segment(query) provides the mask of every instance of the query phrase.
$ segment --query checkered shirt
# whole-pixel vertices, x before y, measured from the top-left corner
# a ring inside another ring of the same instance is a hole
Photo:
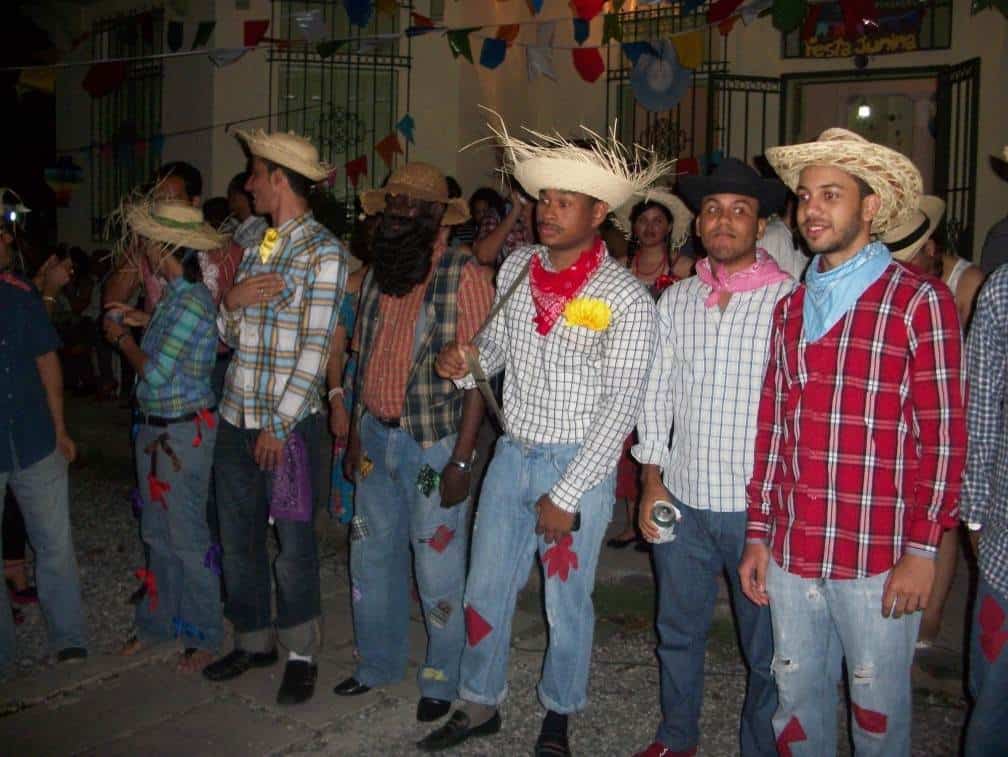
[[[965,387],[960,330],[954,300],[947,288],[900,265],[891,263],[841,320],[815,343],[806,342],[801,321],[805,286],[782,299],[775,310],[771,349],[759,410],[754,471],[748,490],[748,540],[769,540],[775,560],[788,571],[805,578],[861,578],[887,571],[908,551],[933,557],[944,529],[954,526],[966,446],[964,402]]]
[[[554,503],[568,512],[577,512],[582,495],[613,473],[626,438],[639,416],[648,371],[654,358],[657,331],[655,309],[651,296],[627,269],[607,255],[578,296],[603,300],[612,309],[609,327],[600,331],[569,325],[561,318],[546,337],[538,334],[533,320],[536,313],[529,284],[522,284],[477,340],[481,366],[489,377],[505,368],[503,407],[508,433],[522,442],[580,444],[581,449],[548,494]],[[498,297],[505,293],[535,253],[551,269],[546,247],[535,246],[518,249],[506,259],[498,275]]]
[[[324,382],[331,335],[335,328],[347,276],[346,254],[341,243],[308,213],[285,223],[277,230],[280,238],[268,261],[264,265],[256,248],[247,249],[235,279],[236,284],[251,276],[270,272],[281,274],[285,285],[282,292],[270,302],[229,311],[222,303],[217,320],[222,340],[235,350],[227,374],[220,412],[227,421],[239,427],[268,430],[282,440],[296,424],[308,415],[321,409],[320,388]]]
[[[658,358],[649,376],[643,411],[637,426],[639,442],[631,451],[638,462],[660,466],[665,485],[674,496],[692,507],[720,512],[741,512],[746,509],[745,490],[752,472],[757,413],[766,365],[775,304],[796,285],[791,279],[746,292],[733,293],[724,312],[718,307],[705,307],[711,288],[693,276],[666,289],[658,303]],[[667,440],[672,430],[671,450]]]
[[[1008,417],[1004,411],[1008,396],[1008,266],[1001,266],[988,279],[979,296],[967,344],[967,372],[970,389],[967,413],[967,426],[969,430],[969,448],[960,509],[961,520],[980,524],[982,528],[979,550],[979,566],[985,580],[1002,596],[1008,596]]]

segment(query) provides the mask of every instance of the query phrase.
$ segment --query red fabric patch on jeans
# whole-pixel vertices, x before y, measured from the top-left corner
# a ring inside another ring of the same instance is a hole
[[[467,639],[469,646],[474,646],[481,642],[493,629],[491,625],[474,609],[470,606],[466,606],[465,611],[465,621],[466,625]]]
[[[452,540],[455,534],[455,530],[448,528],[445,524],[441,524],[427,541],[428,546],[441,554]]]
[[[793,716],[779,735],[776,742],[778,753],[781,757],[791,757],[792,753],[789,745],[794,742],[803,741],[807,740],[807,736],[802,727],[797,717]]]
[[[563,582],[567,582],[570,571],[578,569],[578,555],[570,548],[573,541],[572,534],[566,534],[553,546],[548,549],[542,556],[543,563],[546,567],[547,578],[555,575]]]
[[[860,706],[852,701],[851,706],[856,721],[859,727],[863,730],[870,733],[881,734],[886,732],[887,726],[887,716],[882,713],[860,707]]]
[[[1006,617],[1006,613],[992,595],[988,594],[983,599],[979,615],[981,649],[988,662],[994,662],[999,656],[1005,644],[1008,640],[1008,631],[1002,630]]]
[[[148,482],[151,501],[160,503],[164,509],[167,509],[167,504],[164,495],[171,490],[170,484],[155,477],[154,473],[148,473]]]

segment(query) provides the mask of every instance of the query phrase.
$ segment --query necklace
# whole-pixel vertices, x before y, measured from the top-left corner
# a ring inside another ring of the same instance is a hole
[[[633,264],[633,273],[638,278],[650,279],[658,276],[663,270],[667,270],[669,263],[667,256],[663,255],[659,262],[652,271],[646,272],[641,272],[639,265],[639,258],[635,257]]]

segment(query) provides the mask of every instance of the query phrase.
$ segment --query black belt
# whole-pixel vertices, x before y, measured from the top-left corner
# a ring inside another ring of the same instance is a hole
[[[212,412],[216,411],[216,406],[210,408],[176,417],[170,418],[153,415],[140,414],[138,421],[139,424],[157,427],[165,427],[169,425],[191,421],[197,418],[200,413],[205,412]]]
[[[387,428],[401,428],[401,418],[390,419],[386,419],[373,415],[371,416],[381,425]]]

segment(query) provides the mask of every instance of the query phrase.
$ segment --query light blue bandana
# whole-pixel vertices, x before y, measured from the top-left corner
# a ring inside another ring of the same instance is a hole
[[[806,290],[803,307],[803,319],[804,335],[807,342],[815,342],[826,334],[853,306],[866,289],[879,279],[892,260],[889,249],[881,242],[874,241],[862,248],[853,258],[836,268],[826,271],[820,271],[821,255],[816,255],[811,262],[805,275]]]

